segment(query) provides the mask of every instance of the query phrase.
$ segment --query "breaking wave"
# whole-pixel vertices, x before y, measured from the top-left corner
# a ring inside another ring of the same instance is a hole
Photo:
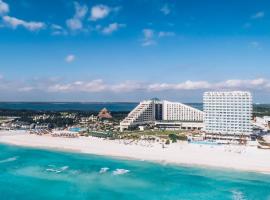
[[[235,190],[233,191],[232,192],[232,199],[235,200],[245,200],[244,194],[240,191]]]
[[[102,173],[100,174],[105,173],[110,169],[108,167],[104,167],[100,169],[99,173]]]
[[[16,160],[17,160],[18,157],[12,157],[2,160],[0,160],[0,163],[3,163],[12,162]]]
[[[113,175],[120,175],[125,174],[130,172],[130,170],[122,169],[117,169],[113,171]]]
[[[57,174],[65,171],[70,167],[68,166],[62,166],[64,167],[56,168],[47,168],[46,171],[48,172],[52,172]],[[50,167],[54,165],[49,165]]]

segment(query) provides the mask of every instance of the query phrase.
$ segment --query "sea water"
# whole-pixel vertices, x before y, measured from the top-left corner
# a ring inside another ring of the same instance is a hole
[[[126,111],[126,112],[130,111],[135,108],[138,104],[137,102],[83,102],[51,102],[0,102],[0,109],[24,110],[46,111],[67,111],[71,110],[82,111],[99,111],[105,107],[110,111],[115,111],[113,112],[122,111]],[[202,110],[202,104],[198,103],[188,103],[188,105],[192,106],[195,108]]]
[[[220,200],[230,199],[235,200],[270,200],[270,176],[265,174],[242,172],[230,170],[214,169],[185,166],[178,166],[138,161],[115,159],[106,157],[82,154],[25,148],[5,145],[0,145],[0,199],[3,200],[44,200],[56,199],[75,200],[87,200],[85,199],[102,200],[133,200],[137,199],[146,200],[157,200],[161,199],[168,200],[189,200]]]

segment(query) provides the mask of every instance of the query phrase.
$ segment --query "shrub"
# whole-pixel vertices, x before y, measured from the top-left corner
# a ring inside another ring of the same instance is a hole
[[[178,140],[187,141],[187,139],[188,139],[186,135],[182,134],[180,136],[179,134],[177,138]]]
[[[177,142],[178,136],[175,134],[169,134],[169,139],[172,140],[172,144],[173,143]]]

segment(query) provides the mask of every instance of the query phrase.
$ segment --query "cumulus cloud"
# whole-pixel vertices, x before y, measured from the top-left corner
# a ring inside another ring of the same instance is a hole
[[[126,26],[125,24],[113,23],[109,24],[108,26],[103,28],[102,33],[106,35],[111,34],[116,31],[120,28],[122,28]]]
[[[142,46],[148,46],[155,45],[156,43],[156,41],[154,39],[154,34],[155,34],[154,30],[150,29],[143,29],[142,32],[144,37],[143,39]]]
[[[175,36],[175,33],[173,32],[169,32],[161,31],[158,33],[158,37],[170,37]]]
[[[120,83],[113,84],[107,83],[100,79],[89,81],[76,81],[71,83],[59,84],[55,84],[48,87],[47,90],[51,92],[96,92],[130,92],[139,91],[150,92],[173,91],[196,90],[213,90],[232,89],[230,90],[238,89],[245,90],[243,89],[255,90],[259,90],[263,89],[268,90],[270,89],[270,81],[262,78],[246,80],[235,79],[223,81],[221,82],[211,83],[207,81],[192,81],[190,80],[179,83],[145,83],[141,82],[127,81]]]
[[[10,91],[27,92],[36,91],[40,91],[52,93],[56,92],[59,93],[100,93],[104,92],[119,93],[146,92],[151,93],[167,91],[188,91],[229,90],[243,90],[260,91],[270,92],[270,80],[261,78],[245,80],[239,79],[231,79],[223,81],[217,82],[199,81],[195,81],[189,80],[177,83],[151,83],[145,82],[127,81],[116,83],[105,82],[105,81],[101,79],[97,79],[86,81],[78,80],[69,82],[59,79],[40,79],[21,82],[23,81],[13,81],[2,78],[0,81],[0,92],[5,90]]]
[[[169,15],[171,12],[171,10],[168,4],[167,4],[163,5],[163,7],[159,10],[165,15]]]
[[[268,80],[261,78],[257,78],[259,79],[245,80],[235,79],[229,80],[223,81],[225,82],[217,83],[215,86],[215,88],[242,88],[253,89],[266,88],[266,87],[269,82]]]
[[[72,30],[79,30],[83,28],[83,25],[81,20],[76,18],[71,18],[73,19],[68,19],[66,22],[67,27]]]
[[[20,19],[16,17],[14,17],[7,15],[9,12],[9,5],[2,0],[0,0],[0,16],[2,16],[2,19],[4,26],[14,28],[12,29],[16,29],[18,27],[22,27],[30,31],[37,31],[45,28],[46,26],[46,24],[42,22],[32,21],[28,21]]]
[[[83,29],[83,20],[87,14],[88,8],[86,5],[81,5],[77,2],[74,2],[75,12],[73,17],[67,20],[66,19],[66,24],[69,29],[73,31],[79,30]]]
[[[73,62],[75,59],[75,55],[71,54],[69,55],[67,55],[65,59],[66,62],[69,63]]]
[[[56,24],[52,24],[51,27],[52,33],[50,34],[55,35],[67,35],[68,34],[66,30],[61,26]]]
[[[175,36],[175,33],[174,32],[166,31],[162,31],[156,32],[152,29],[143,29],[142,31],[143,35],[142,46],[149,46],[157,44],[157,41],[162,38]]]
[[[250,19],[257,19],[262,18],[266,15],[265,14],[263,11],[259,11],[261,12],[258,12],[250,17],[252,18]]]
[[[88,9],[89,8],[85,5],[81,5],[77,2],[74,2],[75,9],[75,13],[74,17],[77,18],[84,18],[86,16]]]
[[[202,89],[206,89],[211,87],[211,84],[205,81],[191,81],[189,80],[182,83],[171,84],[165,83],[151,84],[148,86],[148,90],[151,91],[155,91],[172,90],[191,90]]]
[[[3,15],[8,13],[9,11],[9,5],[3,1],[1,0],[0,1],[0,15]]]
[[[91,9],[91,11],[90,20],[94,21],[102,19],[108,16],[111,11],[111,8],[105,5],[100,4],[100,5],[93,6]]]
[[[125,81],[125,82],[113,85],[109,88],[111,91],[116,92],[129,92],[141,90],[144,90],[145,88],[144,84],[142,83],[131,81]]]
[[[29,92],[34,90],[34,88],[33,87],[29,87],[25,86],[27,87],[19,87],[18,90],[20,92]]]
[[[106,90],[107,86],[101,79],[96,79],[98,80],[94,80],[86,82],[81,81],[77,81],[70,83],[65,83],[67,84],[61,83],[63,84],[57,84],[49,86],[48,89],[49,92],[87,92],[101,92],[105,90]]]
[[[42,22],[29,21],[25,21],[14,17],[7,16],[3,16],[3,21],[6,25],[11,27],[15,29],[20,26],[25,28],[31,31],[37,31],[41,29],[45,28],[46,25]]]

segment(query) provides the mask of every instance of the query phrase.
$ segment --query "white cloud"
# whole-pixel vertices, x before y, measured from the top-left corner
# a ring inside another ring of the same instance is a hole
[[[103,34],[107,34],[107,35],[112,33],[116,31],[120,28],[125,27],[125,24],[111,23],[113,24],[109,24],[107,27],[103,28],[102,32]]]
[[[223,81],[217,82],[199,81],[195,81],[189,80],[177,83],[155,82],[153,83],[145,82],[127,81],[115,83],[106,82],[101,79],[96,79],[88,81],[77,80],[70,82],[66,82],[62,79],[56,79],[52,80],[48,79],[41,79],[25,81],[20,81],[18,80],[14,81],[4,79],[0,79],[0,91],[17,91],[21,92],[42,91],[48,92],[69,93],[77,93],[81,92],[86,93],[94,93],[105,92],[118,93],[143,92],[148,92],[150,93],[166,91],[190,91],[227,90],[242,90],[261,91],[265,91],[266,93],[270,91],[270,80],[261,78],[253,79],[231,79]]]
[[[94,21],[102,19],[108,16],[111,11],[111,10],[108,6],[100,4],[100,5],[93,6],[91,9],[91,13],[90,20]]]
[[[170,5],[166,4],[159,10],[165,15],[169,15],[171,11],[169,6]]]
[[[76,18],[70,18],[72,19],[68,19],[66,22],[67,27],[72,30],[79,30],[83,28],[83,25],[81,20]]]
[[[48,87],[48,91],[51,92],[89,92],[101,92],[107,89],[107,85],[104,84],[103,80],[99,79],[95,79],[97,80],[88,81],[90,82],[76,81],[71,83],[61,84],[55,84]]]
[[[30,22],[22,20],[17,18],[8,16],[4,16],[3,19],[3,21],[6,25],[11,27],[15,29],[19,26],[21,26],[31,31],[37,31],[42,29],[46,27],[46,25],[42,22],[28,21]]]
[[[21,92],[29,92],[35,89],[33,87],[29,87],[25,86],[27,87],[22,87],[18,88],[18,91]]]
[[[168,32],[160,31],[158,35],[158,37],[170,37],[175,36],[175,33],[173,32]]]
[[[75,59],[75,55],[71,54],[67,56],[66,55],[65,61],[68,63],[70,63],[74,61]]]
[[[75,12],[74,16],[71,18],[67,20],[66,19],[66,24],[69,29],[73,31],[79,30],[83,29],[83,20],[87,14],[88,8],[86,5],[80,5],[79,3],[75,2],[74,1]]]
[[[154,34],[154,31],[151,29],[144,29],[143,32],[144,36],[146,39],[150,39],[153,38]]]
[[[113,84],[110,88],[111,91],[116,92],[130,92],[140,90],[144,90],[144,85],[141,83],[136,82],[132,81],[125,81],[125,82],[114,85]]]
[[[142,46],[148,46],[155,45],[156,43],[156,41],[154,39],[154,34],[155,34],[154,30],[150,29],[144,29],[142,30],[144,38],[143,39]]]
[[[257,19],[262,18],[266,15],[265,14],[263,11],[259,11],[261,12],[258,12],[250,17],[252,18],[250,19]]]
[[[103,91],[110,92],[132,92],[136,91],[153,92],[169,91],[198,90],[219,90],[226,89],[237,90],[239,89],[244,90],[248,89],[249,90],[259,90],[263,89],[268,90],[270,89],[270,81],[262,78],[247,80],[227,80],[222,82],[210,83],[207,81],[193,81],[189,80],[184,82],[178,83],[146,83],[131,81],[126,81],[122,83],[113,84],[105,83],[102,79],[98,79],[86,82],[84,81],[76,81],[71,83],[61,84],[57,83],[49,86],[47,90],[51,92],[105,92]]]
[[[88,9],[89,8],[85,5],[83,5],[81,6],[78,2],[74,2],[75,9],[75,13],[74,17],[76,18],[80,18],[81,19],[85,17],[87,13]]]
[[[142,46],[149,46],[157,44],[157,40],[160,38],[169,37],[175,36],[175,33],[174,32],[170,32],[162,31],[156,33],[153,29],[143,29],[142,31],[143,35]]]
[[[0,15],[3,15],[8,13],[9,11],[9,5],[1,0],[0,1]]]
[[[55,35],[67,35],[67,31],[61,26],[56,24],[52,24],[51,27],[52,33],[50,34]]]
[[[9,5],[2,0],[0,0],[0,16],[2,16],[3,26],[2,24],[3,28],[5,26],[10,27],[14,29],[21,26],[30,31],[37,31],[45,28],[46,26],[46,24],[42,22],[31,21],[27,21],[14,17],[7,15],[9,12]]]
[[[263,88],[270,82],[267,80],[262,78],[258,78],[258,79],[245,80],[237,79],[233,79],[222,82],[215,84],[215,87],[218,88],[239,88],[256,89]]]
[[[193,90],[202,89],[206,89],[211,87],[210,83],[209,83],[205,81],[191,81],[189,80],[182,83],[171,84],[165,83],[151,84],[148,86],[148,90],[151,91],[155,91],[172,90]]]

